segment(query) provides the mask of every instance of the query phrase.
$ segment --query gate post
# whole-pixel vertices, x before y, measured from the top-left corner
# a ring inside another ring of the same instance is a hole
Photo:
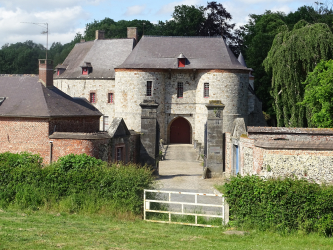
[[[225,106],[222,102],[217,100],[215,101],[210,101],[209,104],[206,104],[206,108],[208,109],[207,126],[207,141],[206,139],[207,145],[207,167],[208,177],[217,177],[222,176],[223,172],[223,110]]]
[[[158,175],[159,173],[158,165],[158,161],[155,160],[158,155],[158,146],[157,123],[157,109],[159,105],[155,101],[145,100],[140,104],[142,109],[141,118],[141,124],[140,147],[140,162],[142,165],[146,164],[152,166],[154,170],[152,174]]]

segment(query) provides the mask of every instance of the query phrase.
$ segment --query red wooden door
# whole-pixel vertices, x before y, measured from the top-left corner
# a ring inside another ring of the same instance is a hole
[[[190,138],[191,130],[189,122],[184,118],[180,117],[173,121],[170,127],[170,143],[177,143],[190,144],[191,142]]]

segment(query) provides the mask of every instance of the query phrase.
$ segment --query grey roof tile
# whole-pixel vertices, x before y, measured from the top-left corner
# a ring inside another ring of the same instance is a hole
[[[143,36],[125,62],[116,68],[156,68],[167,69],[178,68],[177,57],[182,53],[187,58],[187,62],[185,68],[192,69],[233,69],[248,70],[247,67],[242,66],[221,37],[170,37],[148,36]]]
[[[65,60],[62,65],[68,66],[65,72],[58,76],[55,73],[54,77],[55,79],[80,78],[114,78],[115,75],[114,68],[119,65],[125,60],[132,50],[134,43],[134,39],[107,39],[105,40],[97,40],[81,43],[76,44]],[[79,66],[85,65],[85,62],[90,62],[93,70],[89,75],[82,75],[82,68]]]
[[[238,55],[238,60],[242,66],[243,65],[245,67],[247,67],[244,57],[240,51],[239,57]]]
[[[55,87],[53,88],[46,88],[42,83],[38,82],[38,76],[30,76],[28,75],[20,76],[0,75],[0,97],[6,97],[6,98],[0,107],[0,116],[21,117],[71,117],[94,116],[101,116],[102,114],[91,104],[86,99],[80,98],[73,98],[63,92]]]

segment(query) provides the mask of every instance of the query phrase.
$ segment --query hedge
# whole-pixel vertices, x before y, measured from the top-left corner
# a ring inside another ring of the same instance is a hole
[[[303,179],[289,178],[279,179],[263,179],[255,175],[254,176],[239,176],[234,177],[227,183],[219,188],[224,193],[230,208],[230,218],[240,225],[246,225],[264,230],[271,229],[282,231],[290,231],[319,232],[326,235],[332,235],[333,229],[333,186],[329,185],[321,185],[309,182]]]

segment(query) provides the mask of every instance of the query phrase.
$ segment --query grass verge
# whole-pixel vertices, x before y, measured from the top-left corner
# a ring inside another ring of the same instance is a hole
[[[47,213],[40,211],[33,211],[9,210],[0,210],[0,249],[114,249],[233,249],[332,249],[333,243],[333,238],[327,238],[314,234],[302,235],[304,234],[296,234],[284,235],[268,232],[250,231],[248,235],[243,236],[229,235],[223,235],[224,228],[205,228],[186,226],[162,224],[145,222],[140,219],[125,220],[117,219],[113,216],[99,215],[90,215],[59,213]]]

